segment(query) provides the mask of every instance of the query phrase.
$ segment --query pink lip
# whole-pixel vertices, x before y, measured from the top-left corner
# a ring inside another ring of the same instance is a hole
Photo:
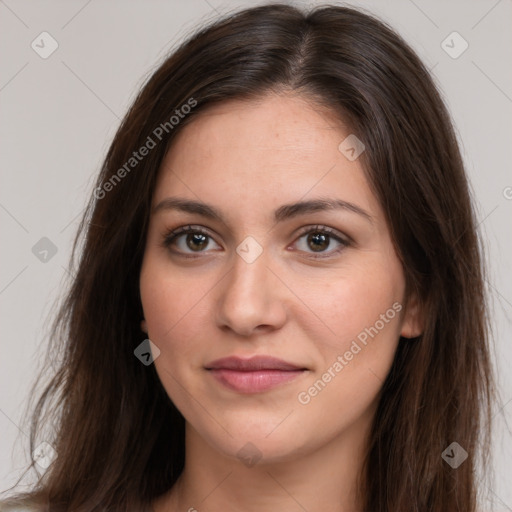
[[[254,393],[268,390],[297,377],[308,369],[300,367],[272,357],[264,356],[255,356],[249,359],[243,359],[236,357],[229,357],[216,360],[204,367],[210,371],[213,377],[232,390],[242,393]]]

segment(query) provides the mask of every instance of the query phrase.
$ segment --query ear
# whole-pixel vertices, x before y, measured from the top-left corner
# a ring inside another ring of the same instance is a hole
[[[148,332],[147,328],[147,324],[144,318],[141,322],[141,330],[147,334]]]
[[[405,338],[414,338],[419,336],[423,333],[424,327],[424,312],[421,304],[416,294],[411,294],[407,303],[402,321],[402,326],[400,335]]]

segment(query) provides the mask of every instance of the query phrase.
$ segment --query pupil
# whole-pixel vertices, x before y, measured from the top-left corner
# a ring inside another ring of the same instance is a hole
[[[187,236],[187,244],[191,249],[195,249],[199,248],[200,249],[207,245],[206,240],[206,236],[202,234],[199,234],[195,233],[197,234],[192,234]],[[188,243],[191,241],[192,239],[192,243]],[[198,240],[199,238],[199,244],[198,242],[197,244]]]
[[[314,250],[319,249],[317,248],[324,249],[328,246],[328,236],[320,233],[318,234],[314,234],[309,237],[310,241],[314,240],[314,244],[309,246]],[[320,241],[320,245],[323,242],[323,246],[319,245],[316,243]]]

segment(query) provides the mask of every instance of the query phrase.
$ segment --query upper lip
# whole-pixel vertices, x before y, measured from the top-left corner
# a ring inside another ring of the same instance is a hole
[[[268,356],[254,356],[247,359],[232,356],[215,360],[205,366],[206,370],[215,369],[224,369],[242,371],[271,370],[280,370],[284,371],[297,370],[305,370],[306,368],[298,366],[276,358]]]

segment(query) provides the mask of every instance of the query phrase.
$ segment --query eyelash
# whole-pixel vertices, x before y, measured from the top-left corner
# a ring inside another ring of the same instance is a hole
[[[339,248],[326,253],[310,253],[313,259],[317,259],[328,258],[338,254],[347,247],[351,245],[349,241],[343,238],[333,229],[322,225],[316,225],[314,226],[308,226],[302,229],[298,236],[298,239],[311,233],[327,235],[341,244]],[[184,234],[201,234],[213,239],[213,237],[205,230],[198,226],[187,225],[173,230],[170,230],[164,234],[162,244],[163,247],[170,250],[169,248],[178,237]],[[199,251],[194,255],[177,251],[171,251],[175,254],[177,254],[185,258],[193,259],[199,257],[203,251]],[[323,255],[318,254],[327,254],[327,256]]]

